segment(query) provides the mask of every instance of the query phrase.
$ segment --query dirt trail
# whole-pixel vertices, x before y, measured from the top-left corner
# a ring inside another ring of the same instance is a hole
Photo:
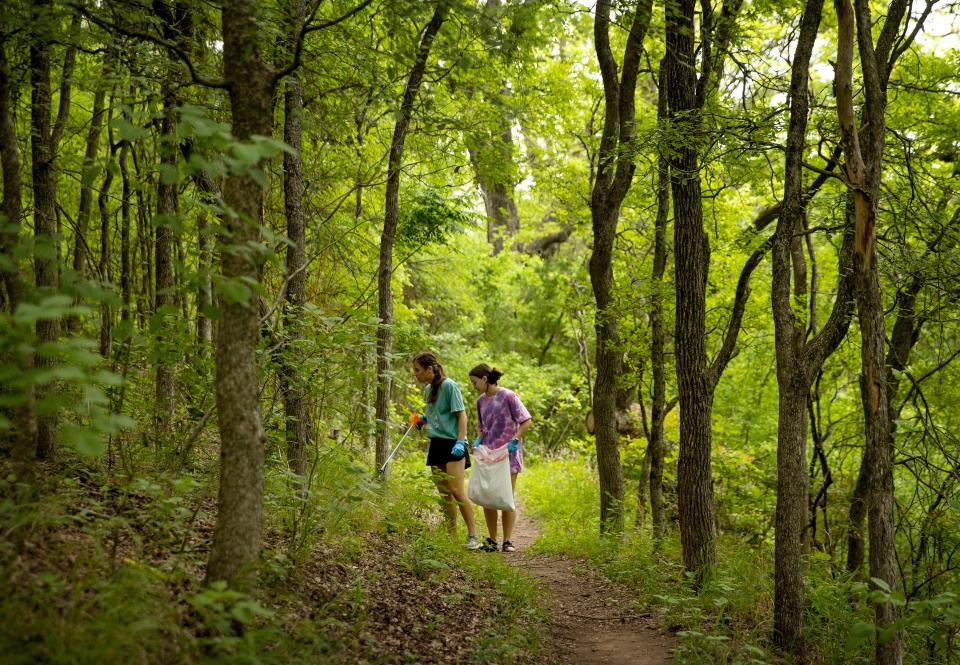
[[[537,536],[536,526],[520,511],[512,539],[519,551],[505,555],[515,560],[516,564],[541,580],[553,615],[551,631],[556,662],[572,665],[614,665],[622,663],[632,665],[664,665],[673,663],[673,637],[657,629],[653,620],[634,609],[630,592],[596,576],[574,570],[578,562],[568,558],[525,553]]]

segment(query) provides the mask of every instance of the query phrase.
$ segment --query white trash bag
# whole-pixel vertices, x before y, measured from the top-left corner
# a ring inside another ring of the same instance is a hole
[[[474,503],[485,508],[515,512],[515,505],[511,480],[509,452],[506,446],[494,449],[481,445],[473,450],[473,469],[468,483],[467,496]]]

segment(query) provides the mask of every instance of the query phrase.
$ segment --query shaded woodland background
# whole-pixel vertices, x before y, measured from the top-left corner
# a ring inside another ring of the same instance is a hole
[[[960,448],[957,444],[958,268],[958,33],[953,2],[678,0],[659,2],[319,0],[207,3],[185,0],[7,3],[0,12],[0,153],[2,168],[0,378],[2,639],[29,662],[95,652],[99,630],[151,614],[140,661],[163,659],[165,635],[179,634],[176,658],[284,658],[310,646],[330,658],[372,657],[361,639],[349,647],[332,614],[306,618],[303,579],[321,580],[327,609],[349,588],[351,560],[367,575],[387,561],[369,553],[392,548],[415,579],[448,574],[455,549],[415,535],[432,517],[432,496],[414,444],[386,474],[376,474],[422,399],[407,369],[414,352],[432,349],[459,383],[478,361],[500,366],[537,421],[529,436],[531,510],[544,519],[547,547],[590,548],[606,572],[648,587],[665,569],[676,585],[647,600],[670,614],[681,589],[706,610],[677,624],[704,659],[742,661],[952,663],[960,628]],[[487,627],[505,652],[470,651],[472,659],[522,659],[536,651],[535,629],[522,623],[509,640]],[[712,601],[746,551],[759,558],[736,610]],[[571,505],[591,540],[565,541],[549,521]],[[520,576],[498,611],[523,613],[534,592]],[[763,645],[732,656],[725,645],[741,621]],[[487,581],[505,573],[491,564],[469,573]],[[303,605],[279,610],[281,592]]]

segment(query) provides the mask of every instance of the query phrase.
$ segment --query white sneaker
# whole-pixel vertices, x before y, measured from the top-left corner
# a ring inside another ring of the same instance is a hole
[[[469,550],[476,550],[481,549],[482,545],[478,538],[474,535],[470,535],[467,540],[465,544],[465,548]]]

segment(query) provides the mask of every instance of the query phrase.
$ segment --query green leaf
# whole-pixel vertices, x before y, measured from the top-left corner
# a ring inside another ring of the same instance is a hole
[[[262,153],[260,148],[256,145],[241,143],[236,143],[231,146],[230,151],[235,160],[238,171],[254,166],[260,161]]]
[[[202,314],[210,320],[215,321],[219,319],[220,315],[220,310],[216,307],[211,304],[205,304],[200,308]]]
[[[871,581],[880,589],[887,593],[891,593],[891,588],[887,582],[880,578],[874,577],[870,577]]]
[[[145,128],[134,125],[124,118],[116,118],[111,122],[111,126],[117,131],[121,140],[126,141],[136,141],[148,138],[151,133]]]
[[[176,185],[180,179],[179,171],[175,165],[164,163],[160,163],[158,167],[160,183],[164,185]]]
[[[73,304],[73,298],[67,295],[59,294],[45,299],[38,304],[26,303],[21,303],[14,314],[14,320],[19,324],[31,324],[41,320],[53,320],[58,319],[66,315]]]
[[[253,292],[248,286],[238,279],[225,279],[218,283],[216,289],[223,301],[229,304],[240,304],[249,305]]]
[[[863,622],[857,622],[852,627],[848,639],[848,648],[855,647],[865,641],[872,639],[876,633],[876,628],[873,623]]]
[[[97,177],[103,170],[100,165],[94,165],[84,170],[81,179],[81,183],[83,187],[91,187],[94,183]]]
[[[67,424],[61,430],[61,438],[66,444],[74,449],[81,455],[88,457],[98,457],[102,455],[106,452],[106,445],[100,433],[86,427],[82,427],[74,424]]]

